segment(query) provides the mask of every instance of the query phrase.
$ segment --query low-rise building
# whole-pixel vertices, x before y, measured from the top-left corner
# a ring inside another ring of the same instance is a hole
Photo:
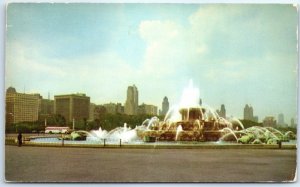
[[[138,114],[154,115],[157,115],[158,114],[158,110],[157,106],[145,104],[144,103],[138,107]]]
[[[89,109],[90,105],[90,97],[86,96],[85,94],[81,94],[77,93],[78,94],[58,95],[54,96],[55,99],[54,104],[54,109],[55,114],[59,114],[63,116],[65,119],[67,123],[71,122],[74,120],[85,120],[89,119],[89,115],[90,111]]]
[[[35,94],[30,94],[20,93],[16,92],[15,88],[11,87],[7,89],[6,96],[6,123],[11,124],[22,122],[33,122],[38,120],[39,106],[39,98],[40,97]]]

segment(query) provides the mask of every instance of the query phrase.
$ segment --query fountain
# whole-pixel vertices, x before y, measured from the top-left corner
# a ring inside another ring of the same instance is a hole
[[[199,98],[199,91],[193,85],[192,81],[190,81],[189,85],[183,92],[179,106],[172,107],[168,112],[163,122],[159,122],[158,118],[155,117],[151,119],[144,122],[143,125],[147,122],[147,128],[142,128],[137,130],[143,131],[138,133],[142,139],[147,140],[151,140],[155,139],[161,141],[216,141],[223,136],[225,131],[222,130],[225,128],[232,128],[233,124],[225,119],[220,117],[217,113],[208,106],[201,106],[198,104]],[[242,128],[244,127],[239,121],[238,125]]]
[[[193,86],[193,82],[191,80],[188,87],[183,92],[179,105],[174,105],[167,113],[163,121],[155,116],[150,119],[146,119],[141,125],[131,129],[125,122],[123,127],[118,127],[108,132],[100,127],[98,130],[93,130],[89,132],[80,130],[72,132],[70,136],[63,137],[67,140],[73,141],[85,141],[88,143],[101,143],[110,142],[115,143],[120,142],[133,144],[147,142],[181,142],[181,143],[189,141],[196,142],[217,142],[222,141],[246,144],[275,144],[279,141],[287,141],[291,139],[295,139],[296,135],[290,131],[284,134],[275,128],[255,126],[251,127],[245,129],[242,123],[238,119],[234,118],[225,119],[219,116],[212,108],[207,105],[199,105],[199,90]]]

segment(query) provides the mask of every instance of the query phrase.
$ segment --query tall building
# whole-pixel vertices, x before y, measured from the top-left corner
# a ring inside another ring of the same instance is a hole
[[[258,116],[254,116],[253,119],[254,122],[258,122],[259,118],[258,120]]]
[[[294,118],[291,118],[291,122],[290,127],[296,127],[295,121]]]
[[[154,115],[157,115],[158,110],[157,106],[145,104],[144,103],[138,107],[138,114]]]
[[[284,122],[284,116],[281,112],[278,116],[278,125],[284,126],[282,125],[286,124]]]
[[[263,122],[263,126],[266,127],[274,127],[272,128],[276,127],[276,121],[274,117],[272,116],[268,116],[264,118]]]
[[[220,116],[224,118],[226,118],[226,111],[225,106],[223,103],[221,106],[220,112]]]
[[[136,115],[138,110],[138,91],[136,86],[134,84],[133,86],[129,86],[127,90],[127,98],[125,104],[124,110],[125,114],[132,115]]]
[[[202,106],[202,99],[199,99],[199,105]]]
[[[221,106],[221,109],[216,111],[220,117],[225,118],[226,118],[226,111],[225,106],[223,103]]]
[[[166,115],[169,109],[169,105],[168,98],[165,96],[162,103],[162,108],[160,116],[161,115]]]
[[[57,95],[53,97],[55,98],[54,105],[54,110],[55,114],[59,114],[63,116],[65,119],[67,123],[72,122],[73,119],[78,121],[79,120],[89,119],[89,115],[90,109],[89,111],[90,103],[90,97],[88,97],[84,94],[70,94],[68,95]]]
[[[35,94],[31,94],[19,93],[16,92],[15,88],[9,87],[6,92],[6,123],[11,124],[21,122],[33,122],[38,120],[39,104],[39,98],[40,97]]]
[[[249,120],[254,121],[255,120],[253,114],[253,108],[247,104],[246,105],[244,109],[244,118],[245,120]]]

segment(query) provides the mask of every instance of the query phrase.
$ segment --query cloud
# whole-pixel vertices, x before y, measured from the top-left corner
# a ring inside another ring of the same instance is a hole
[[[137,84],[140,95],[140,101],[160,106],[164,96],[168,96],[172,105],[179,101],[182,90],[188,83],[189,79],[193,79],[196,86],[200,88],[201,96],[205,98],[204,102],[209,104],[216,108],[222,103],[229,105],[250,103],[264,109],[264,105],[276,108],[273,112],[279,107],[273,104],[279,99],[286,108],[292,108],[296,79],[295,69],[297,64],[296,35],[297,16],[294,7],[286,5],[199,5],[199,9],[188,16],[173,15],[181,19],[173,19],[171,15],[163,19],[158,16],[153,17],[146,14],[134,21],[123,19],[121,25],[117,22],[109,21],[109,23],[99,21],[96,28],[94,22],[90,22],[86,18],[83,30],[79,29],[75,31],[68,38],[68,33],[63,31],[64,25],[59,21],[61,29],[44,35],[42,31],[38,33],[40,37],[35,39],[31,33],[23,35],[18,28],[18,34],[10,33],[7,42],[7,69],[6,73],[7,83],[22,88],[26,84],[33,88],[39,88],[46,95],[46,90],[52,90],[56,94],[62,94],[76,92],[86,92],[95,103],[114,102],[125,102],[127,86]],[[24,26],[32,31],[41,25],[35,25],[31,29],[30,24]],[[289,94],[283,100],[284,90],[289,90]],[[128,25],[132,27],[133,33],[129,34]],[[236,114],[240,106],[234,106]],[[76,27],[71,25],[67,28],[72,30]]]
[[[39,51],[37,47],[34,43],[30,43],[25,44],[21,42],[8,42],[6,48],[6,75],[7,79],[11,79],[18,82],[22,78],[19,76],[26,77],[24,78],[34,76],[41,79],[46,76],[57,77],[62,77],[66,75],[63,70],[58,67],[52,65],[53,60],[50,60],[44,57]]]
[[[297,19],[295,15],[296,11],[292,6],[288,5],[222,5],[207,5],[200,8],[188,18],[191,25],[192,32],[196,35],[193,37],[197,42],[209,44],[208,48],[212,55],[218,54],[218,58],[239,58],[242,56],[249,58],[256,56],[262,57],[267,52],[283,54],[288,53],[294,53],[297,41],[295,39],[296,35]]]
[[[297,16],[294,8],[287,5],[208,5],[202,6],[187,19],[188,25],[183,25],[172,20],[144,20],[139,27],[139,33],[141,37],[147,44],[143,64],[143,71],[158,78],[156,85],[169,83],[168,88],[173,98],[179,98],[180,92],[184,85],[191,77],[203,90],[204,96],[212,105],[226,102],[231,104],[237,102],[243,104],[250,102],[263,109],[265,105],[274,106],[273,113],[278,109],[276,102],[280,98],[282,105],[290,106],[295,100],[295,70],[297,62],[296,36]],[[282,90],[290,90],[292,94],[283,99]],[[169,79],[177,82],[176,86],[170,86]],[[285,81],[292,83],[283,85]],[[259,114],[265,114],[261,109]],[[296,115],[293,110],[291,116]]]

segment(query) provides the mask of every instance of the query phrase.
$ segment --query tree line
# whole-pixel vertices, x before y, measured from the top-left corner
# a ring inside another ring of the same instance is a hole
[[[134,128],[140,125],[147,119],[150,119],[154,116],[150,115],[137,115],[115,114],[111,114],[107,113],[99,116],[99,118],[92,121],[90,121],[85,118],[75,121],[75,130],[84,130],[88,131],[93,130],[98,130],[100,126],[104,130],[109,131],[117,127],[123,127],[125,122],[127,125],[127,127]],[[22,122],[14,124],[6,124],[5,133],[15,133],[20,132],[25,133],[40,132],[45,131],[45,118],[41,118],[34,122]],[[67,123],[64,117],[58,114],[54,114],[46,117],[47,126],[67,126],[72,130],[73,126],[72,122]],[[248,128],[252,126],[263,126],[262,123],[258,123],[253,121],[247,120],[240,120],[245,128]],[[283,132],[291,131],[297,134],[297,129],[294,127],[277,127],[277,129]],[[161,122],[164,120],[164,116],[158,116]]]
[[[99,118],[92,121],[88,120],[85,118],[75,121],[75,130],[84,130],[88,131],[93,130],[98,130],[100,127],[105,130],[109,131],[117,127],[123,127],[125,122],[127,125],[127,127],[134,128],[139,125],[141,125],[145,120],[154,117],[151,115],[135,115],[117,114],[113,114],[105,113],[107,114],[102,114]],[[42,118],[34,122],[21,122],[13,124],[6,124],[5,133],[13,133],[20,132],[24,133],[41,132],[45,130],[45,119],[47,122],[47,126],[66,126],[72,129],[74,124],[71,122],[66,122],[65,118],[62,115],[57,114],[49,116]],[[164,116],[158,116],[160,120],[164,120]]]

